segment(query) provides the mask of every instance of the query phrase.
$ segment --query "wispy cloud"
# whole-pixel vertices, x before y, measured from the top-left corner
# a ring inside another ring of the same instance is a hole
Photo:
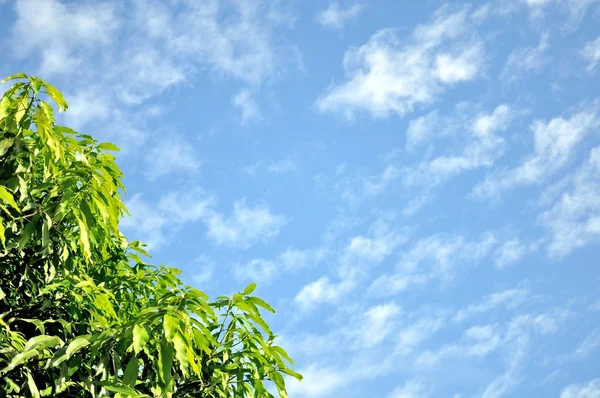
[[[391,394],[387,398],[422,398],[427,396],[427,389],[426,385],[422,382],[416,379],[412,379],[407,381],[402,385],[393,390]]]
[[[78,67],[87,61],[88,51],[95,46],[103,48],[111,43],[115,33],[119,26],[119,20],[117,16],[117,7],[112,3],[79,3],[66,5],[62,2],[57,0],[20,0],[15,2],[15,10],[17,15],[12,34],[19,39],[11,42],[15,43],[14,50],[18,57],[39,56],[40,60],[40,74],[47,76],[59,74],[70,74]]]
[[[590,153],[588,161],[577,170],[571,178],[568,187],[550,208],[539,216],[539,222],[548,229],[550,236],[550,241],[547,248],[550,255],[561,258],[575,249],[586,245],[600,238],[600,184],[598,180],[598,173],[600,173],[600,147],[595,147]]]
[[[510,289],[494,293],[483,298],[481,303],[471,305],[457,312],[453,319],[456,321],[461,322],[474,316],[488,312],[500,306],[503,306],[509,309],[514,309],[527,299],[531,298],[528,291],[522,288]]]
[[[336,302],[342,295],[347,293],[354,289],[355,285],[354,281],[350,280],[343,280],[339,282],[331,282],[329,277],[325,276],[317,280],[308,284],[301,289],[299,293],[295,296],[294,301],[298,307],[305,311],[313,308],[317,305],[323,303],[331,304]]]
[[[515,80],[528,73],[537,72],[542,68],[547,61],[545,54],[548,47],[548,34],[544,33],[541,37],[538,46],[534,47],[527,47],[513,50],[509,56],[502,73],[502,77],[509,80]]]
[[[492,197],[497,197],[505,190],[522,185],[539,184],[565,165],[571,158],[578,144],[589,134],[593,132],[600,125],[600,121],[594,108],[589,107],[574,114],[566,119],[562,117],[554,118],[547,122],[542,120],[536,120],[530,127],[533,135],[534,145],[534,153],[529,156],[518,167],[511,169],[500,169],[487,176],[484,181],[475,187],[473,193],[477,197],[483,198]]]
[[[584,383],[576,384],[571,384],[564,388],[561,392],[560,398],[595,398],[600,396],[600,378],[594,379]]]
[[[329,367],[313,364],[299,370],[303,376],[303,382],[291,381],[286,384],[288,393],[291,397],[306,398],[317,398],[330,396],[340,387],[344,386],[347,381],[343,373],[333,368]]]
[[[592,41],[587,42],[581,52],[582,57],[588,62],[587,70],[590,72],[593,72],[598,64],[600,64],[600,36],[598,38]]]
[[[260,203],[253,206],[248,204],[245,198],[234,202],[232,215],[228,217],[221,213],[214,211],[209,212],[204,219],[208,229],[208,236],[215,240],[216,244],[222,244],[236,247],[247,248],[256,243],[261,242],[266,242],[278,235],[281,227],[287,223],[287,219],[280,215],[272,213],[269,207],[265,203]]]
[[[594,354],[600,347],[600,328],[597,328],[590,333],[578,346],[573,355],[578,358],[585,358],[590,356]]]
[[[258,105],[252,95],[248,89],[243,89],[235,95],[232,100],[232,104],[239,110],[241,123],[242,125],[246,125],[255,120],[261,120],[262,116]]]
[[[161,134],[149,143],[149,148],[144,158],[147,167],[146,172],[146,177],[152,181],[171,174],[180,173],[192,174],[198,172],[201,163],[196,153],[193,145],[181,136],[174,134]]]
[[[476,263],[489,254],[496,241],[493,235],[485,234],[479,241],[468,241],[462,236],[447,236],[440,233],[417,241],[411,249],[402,255],[394,273],[381,275],[370,286],[370,292],[374,295],[393,295],[409,288],[421,286],[432,280],[438,280],[444,283],[449,282],[456,275],[456,266]]]
[[[232,215],[228,216],[215,210],[217,200],[200,189],[196,189],[184,194],[173,192],[168,193],[162,196],[157,205],[151,205],[138,194],[132,197],[126,204],[131,209],[132,217],[123,219],[123,227],[146,240],[149,245],[156,248],[161,245],[170,243],[173,233],[187,223],[201,222],[207,227],[207,236],[217,244],[246,249],[256,244],[267,243],[273,238],[278,235],[281,228],[288,221],[285,217],[271,212],[269,206],[264,203],[260,203],[253,206],[248,204],[245,198],[234,202]]]
[[[318,23],[328,28],[335,29],[342,29],[345,23],[357,18],[360,13],[364,10],[365,6],[361,3],[355,3],[343,9],[336,1],[335,3],[330,4],[328,8],[318,13],[316,20]]]
[[[496,250],[494,254],[495,260],[495,265],[499,268],[504,268],[514,264],[520,260],[526,253],[526,249],[524,245],[517,239],[511,239],[503,244]]]
[[[496,134],[506,129],[514,116],[514,112],[505,104],[497,106],[490,114],[482,113],[460,120],[461,115],[442,118],[433,113],[418,119],[409,126],[407,143],[411,149],[428,138],[440,133],[445,134],[453,133],[463,135],[465,143],[463,148],[458,149],[457,154],[444,154],[406,168],[404,175],[405,184],[411,186],[420,185],[430,189],[452,177],[463,172],[483,167],[490,167],[505,152],[505,139]]]
[[[322,247],[315,249],[308,249],[302,250],[289,248],[280,254],[274,259],[258,258],[242,264],[238,264],[234,269],[235,276],[245,281],[258,281],[262,284],[270,282],[275,276],[280,275],[284,272],[296,273],[304,269],[318,265],[327,257],[327,249]]]
[[[475,79],[480,73],[484,56],[482,43],[475,38],[469,24],[468,14],[465,10],[450,14],[445,8],[436,13],[433,23],[418,26],[410,37],[404,39],[398,38],[395,31],[391,29],[382,30],[373,35],[369,41],[359,48],[348,50],[344,57],[344,67],[347,78],[345,82],[332,87],[316,101],[320,111],[340,113],[350,120],[357,111],[367,111],[374,117],[386,117],[394,113],[402,116],[412,111],[415,107],[429,104],[436,101],[438,96],[452,86]]]

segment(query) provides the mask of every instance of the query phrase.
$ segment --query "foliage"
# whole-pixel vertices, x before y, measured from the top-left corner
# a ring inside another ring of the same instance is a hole
[[[139,241],[128,242],[119,230],[119,219],[127,212],[120,197],[122,174],[109,151],[119,150],[111,143],[99,143],[91,137],[56,124],[50,98],[61,112],[69,107],[59,91],[39,78],[18,74],[5,80],[18,80],[0,100],[0,390],[0,396],[141,397],[274,397],[266,388],[271,382],[281,397],[286,397],[283,373],[301,379],[286,363],[293,363],[284,350],[274,344],[274,335],[260,315],[259,308],[273,312],[272,308],[258,297],[251,296],[256,284],[251,284],[241,293],[209,302],[207,294],[183,284],[177,277],[178,269],[148,265],[142,258],[149,257]]]

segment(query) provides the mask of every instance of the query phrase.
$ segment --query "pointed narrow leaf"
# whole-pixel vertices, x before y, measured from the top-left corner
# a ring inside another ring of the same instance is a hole
[[[8,81],[21,78],[26,79],[28,76],[24,73],[18,73],[9,76],[0,81],[0,83],[4,83]]]
[[[0,374],[5,373],[7,373],[15,368],[20,365],[24,363],[29,359],[40,354],[37,350],[28,350],[30,351],[25,351],[18,354],[14,356],[9,364],[9,365],[0,371]]]
[[[10,205],[15,209],[20,212],[20,211],[19,207],[15,201],[13,196],[4,186],[0,185],[0,199],[4,200],[6,202]]]
[[[246,287],[243,292],[244,295],[248,295],[252,293],[255,289],[257,285],[253,282]]]
[[[95,384],[109,391],[121,394],[125,397],[147,397],[147,395],[142,394],[130,387],[122,384],[109,381],[99,381],[94,383]]]
[[[257,297],[248,297],[247,300],[248,301],[252,303],[265,309],[270,312],[275,313],[275,310],[268,304],[263,300]]]
[[[27,372],[27,383],[29,390],[31,398],[38,398],[40,397],[40,393],[35,382],[33,377],[30,372]]]
[[[90,337],[92,336],[86,335],[85,336],[81,336],[76,338],[69,343],[66,350],[66,354],[67,358],[70,358],[79,351],[85,347],[90,344]]]
[[[135,387],[136,382],[138,378],[139,368],[139,362],[137,356],[134,355],[131,359],[127,365],[123,375],[123,384],[131,388]]]
[[[63,344],[62,340],[58,336],[44,335],[40,335],[32,338],[28,340],[25,346],[22,351],[27,351],[40,346],[44,348],[48,347],[52,347]]]
[[[111,143],[105,142],[107,143],[102,143],[98,145],[99,148],[104,150],[117,151],[117,153],[121,149],[117,146]]]
[[[133,329],[133,344],[134,350],[136,354],[140,352],[143,348],[147,342],[149,338],[149,330],[144,326],[136,324]]]

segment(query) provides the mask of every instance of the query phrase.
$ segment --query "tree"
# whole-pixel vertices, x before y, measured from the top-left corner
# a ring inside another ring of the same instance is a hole
[[[54,110],[48,101],[53,100],[60,112],[68,109],[67,102],[55,87],[36,77],[18,74],[5,79],[17,81],[4,94],[0,102],[0,390],[0,396],[139,397],[274,397],[267,387],[271,382],[280,397],[287,397],[283,373],[301,379],[287,364],[294,364],[285,351],[274,343],[275,336],[261,316],[260,309],[275,312],[265,301],[251,295],[256,285],[252,284],[232,297],[220,297],[211,302],[203,292],[183,284],[177,277],[179,270],[162,266],[156,267],[145,263],[149,256],[140,242],[127,240],[119,230],[119,219],[127,213],[119,193],[124,190],[121,172],[109,151],[119,150],[114,144],[100,143],[91,137],[55,123]]]

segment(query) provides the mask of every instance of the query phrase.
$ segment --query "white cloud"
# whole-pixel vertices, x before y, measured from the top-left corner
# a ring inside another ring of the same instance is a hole
[[[350,291],[354,288],[354,283],[349,280],[335,283],[330,281],[329,277],[325,276],[317,280],[304,286],[294,299],[295,303],[302,309],[305,311],[314,307],[315,305],[323,303],[334,303],[344,294]]]
[[[587,60],[588,64],[587,68],[589,72],[592,72],[600,62],[600,36],[598,38],[592,41],[587,42],[584,47],[581,51],[581,55]]]
[[[280,228],[288,221],[282,216],[271,213],[269,207],[265,204],[250,206],[246,204],[246,198],[234,202],[232,215],[228,217],[216,211],[215,207],[217,203],[216,199],[198,188],[185,193],[171,192],[162,196],[157,204],[153,206],[142,200],[141,195],[136,195],[126,203],[132,214],[132,218],[125,218],[122,225],[148,241],[149,246],[157,247],[162,244],[169,243],[173,234],[185,224],[196,222],[203,222],[207,229],[207,235],[217,243],[246,249],[258,243],[265,243],[278,235]],[[258,271],[261,265],[266,266],[265,260],[257,260],[255,267]]]
[[[374,306],[365,311],[362,316],[358,327],[353,328],[353,333],[356,333],[356,344],[362,347],[370,348],[382,342],[388,335],[392,334],[397,325],[393,322],[400,312],[400,307],[393,302]]]
[[[132,231],[133,236],[127,235],[131,240],[141,240],[148,245],[148,249],[156,249],[167,242],[166,232],[164,230],[169,224],[169,220],[153,207],[143,200],[141,194],[136,194],[130,199],[125,201],[125,205],[131,214],[131,217],[127,216],[120,220],[120,225],[127,233],[127,230]]]
[[[600,124],[600,122],[594,109],[589,108],[576,113],[567,119],[561,117],[555,118],[547,122],[540,120],[533,122],[531,126],[534,142],[534,153],[526,158],[520,166],[512,169],[501,169],[487,176],[484,181],[474,188],[473,194],[479,198],[496,197],[503,191],[521,185],[538,184],[553,174],[569,161],[577,146],[588,134],[593,133]]]
[[[210,207],[215,204],[215,200],[200,189],[195,189],[185,194],[171,192],[162,196],[156,205],[149,204],[141,194],[136,194],[124,203],[132,216],[121,219],[121,227],[126,231],[131,231],[132,235],[128,237],[144,241],[150,249],[155,250],[170,243],[175,232],[185,224],[197,221],[203,218]]]
[[[529,297],[528,291],[524,289],[510,289],[502,291],[486,296],[481,304],[471,305],[468,307],[457,312],[453,319],[456,321],[461,322],[473,316],[473,315],[485,313],[500,306],[504,306],[509,309],[514,309]]]
[[[431,188],[443,182],[454,175],[467,171],[490,166],[505,153],[505,140],[496,134],[506,129],[514,116],[514,112],[506,105],[500,105],[490,114],[483,113],[461,120],[461,115],[445,118],[440,118],[434,113],[419,119],[409,126],[407,144],[411,148],[440,131],[442,135],[454,131],[457,135],[466,130],[466,143],[456,154],[448,155],[441,155],[406,168],[404,172],[404,181],[407,186],[422,185]]]
[[[193,274],[192,278],[195,283],[199,285],[205,285],[210,282],[213,278],[215,270],[215,264],[212,259],[205,255],[201,255],[194,261],[193,268]]]
[[[392,393],[387,398],[421,398],[427,396],[426,394],[427,388],[425,384],[415,379],[407,380],[402,386],[395,388]]]
[[[560,398],[600,398],[600,378],[594,379],[586,383],[576,384],[572,384],[564,388],[561,392]]]
[[[318,13],[316,20],[319,24],[332,29],[339,29],[343,28],[344,24],[349,21],[357,18],[360,13],[364,10],[365,6],[359,3],[352,4],[345,8],[342,8],[336,1],[335,3],[330,4],[328,8]]]
[[[286,158],[276,162],[272,162],[266,166],[269,173],[277,175],[292,172],[298,170],[295,163],[292,159]]]
[[[581,342],[577,348],[574,353],[575,357],[582,358],[588,357],[592,355],[600,346],[600,328],[593,331]]]
[[[395,273],[382,275],[373,282],[368,290],[374,295],[393,295],[413,286],[417,287],[436,279],[444,283],[448,282],[455,276],[457,266],[462,265],[476,263],[489,254],[495,243],[494,235],[486,234],[479,241],[468,241],[462,236],[456,236],[437,234],[417,241],[410,250],[403,254],[396,268]]]
[[[523,314],[513,317],[508,324],[501,343],[501,348],[504,352],[505,370],[490,382],[486,387],[481,398],[499,398],[504,396],[518,385],[524,379],[520,372],[526,363],[526,358],[534,337],[551,334],[557,331],[559,323],[565,320],[568,315],[564,310],[553,310],[546,313],[536,314]]]
[[[415,320],[409,319],[404,321],[405,326],[399,328],[395,333],[396,339],[394,351],[399,355],[406,356],[414,352],[415,349],[423,342],[432,336],[444,326],[447,316],[445,313],[438,313],[431,316],[424,316]]]
[[[496,267],[500,268],[504,268],[514,264],[520,260],[526,252],[526,248],[522,245],[518,239],[513,239],[506,242],[496,250],[495,255],[495,263]]]
[[[550,240],[548,247],[548,252],[551,256],[562,257],[568,254],[573,250],[591,243],[600,238],[600,183],[597,176],[600,171],[600,146],[591,150],[588,161],[576,171],[570,180],[569,186],[556,201],[551,208],[539,215],[539,222],[549,230]]]
[[[261,258],[252,260],[245,264],[239,264],[235,267],[234,272],[239,279],[244,280],[260,281],[262,283],[267,283],[284,272],[290,272],[295,273],[305,268],[314,266],[322,262],[327,254],[327,250],[323,248],[301,250],[288,248],[273,260]]]
[[[527,73],[534,72],[538,72],[546,62],[545,53],[548,46],[548,33],[543,33],[537,47],[529,47],[516,49],[511,52],[502,73],[502,77],[511,80],[517,79]]]
[[[117,98],[124,104],[137,105],[152,97],[157,95],[169,88],[184,82],[191,73],[192,68],[181,62],[167,56],[158,49],[149,44],[144,46],[138,45],[123,51],[123,61],[105,73],[112,75],[117,82],[114,87]],[[127,75],[127,79],[121,78]]]
[[[598,0],[521,0],[521,2],[527,5],[533,13],[534,18],[542,15],[542,10],[546,7],[552,4],[555,4],[565,10],[568,16],[567,27],[575,27],[581,20],[591,5],[598,2]]]
[[[417,365],[430,367],[437,365],[445,359],[449,357],[470,358],[484,357],[498,349],[501,343],[501,335],[496,325],[476,325],[465,330],[460,342],[456,344],[445,345],[436,351],[426,351],[420,354],[415,361]]]
[[[235,95],[232,100],[234,107],[238,108],[241,114],[240,116],[242,125],[246,125],[250,122],[254,120],[258,120],[263,119],[259,108],[255,100],[252,95],[248,89],[243,89]]]
[[[312,364],[308,367],[298,370],[303,376],[302,382],[298,382],[289,378],[286,384],[288,395],[293,398],[309,398],[330,397],[340,387],[345,385],[347,381],[342,373],[335,369]]]
[[[93,88],[89,87],[79,91],[73,95],[65,95],[69,105],[69,111],[64,115],[70,126],[75,129],[79,129],[93,121],[106,121],[113,113],[111,110],[110,98],[98,88]]]
[[[144,158],[147,167],[146,176],[151,181],[161,178],[174,173],[185,173],[189,174],[197,172],[200,167],[200,162],[194,148],[194,146],[178,135],[172,134],[161,134],[154,142],[150,143],[150,147]]]
[[[18,39],[10,42],[15,43],[15,51],[18,56],[25,57],[38,53],[40,57],[40,74],[47,76],[55,74],[69,74],[88,60],[86,52],[91,47],[98,45],[102,47],[107,46],[111,41],[119,25],[115,6],[110,3],[74,3],[66,5],[57,0],[20,0],[15,3],[17,18],[12,30],[12,35]]]
[[[344,57],[344,67],[347,77],[344,83],[332,87],[317,100],[317,107],[324,112],[338,112],[351,119],[356,111],[367,111],[374,117],[388,117],[392,112],[402,116],[412,111],[415,107],[429,104],[436,101],[437,97],[455,84],[473,80],[479,75],[483,60],[483,45],[474,38],[469,23],[468,14],[465,10],[450,14],[444,8],[436,13],[435,19],[430,25],[419,25],[408,39],[400,39],[392,29],[385,29],[378,32],[363,46],[347,51]]]
[[[243,280],[250,280],[254,282],[259,282],[267,281],[273,277],[278,270],[278,264],[272,261],[264,259],[254,259],[247,263],[238,265],[234,268],[234,272],[237,278]]]
[[[233,205],[233,213],[230,217],[226,217],[222,214],[214,211],[209,212],[204,219],[208,229],[208,236],[215,240],[217,244],[223,244],[238,247],[247,248],[258,242],[266,242],[277,236],[282,226],[287,223],[286,218],[280,215],[273,214],[267,205],[263,204],[258,204],[254,206],[248,206],[245,199],[237,200]]]

